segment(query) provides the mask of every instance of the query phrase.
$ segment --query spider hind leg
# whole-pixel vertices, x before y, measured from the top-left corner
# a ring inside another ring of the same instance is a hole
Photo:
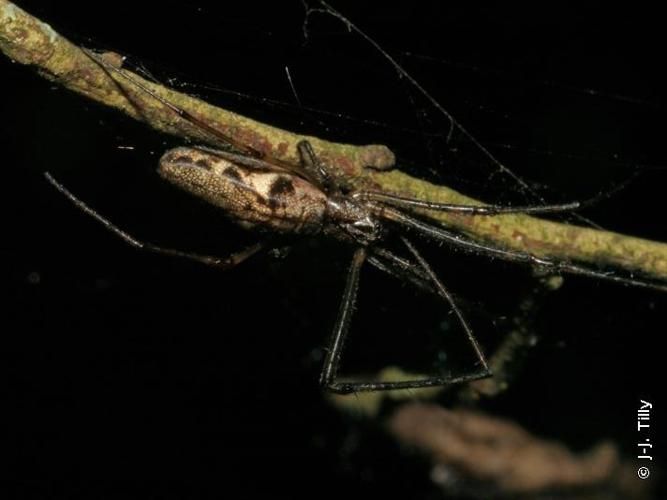
[[[79,199],[52,176],[49,172],[45,172],[44,176],[51,185],[68,199],[80,210],[100,223],[105,228],[126,243],[138,249],[162,255],[194,261],[209,266],[225,270],[236,266],[257,253],[264,248],[264,243],[257,243],[225,257],[198,254],[193,252],[160,246],[140,240],[131,235],[117,226]]]

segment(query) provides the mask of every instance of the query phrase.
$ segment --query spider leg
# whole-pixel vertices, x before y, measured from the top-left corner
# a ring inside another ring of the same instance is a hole
[[[317,185],[323,189],[327,193],[332,192],[336,187],[335,182],[320,162],[315,154],[310,142],[306,140],[298,141],[297,147],[303,168],[309,175],[313,177]]]
[[[491,375],[484,355],[470,327],[461,311],[454,300],[451,294],[446,288],[425,260],[410,241],[406,238],[401,236],[401,239],[418,263],[429,277],[440,295],[445,301],[449,303],[465,332],[483,368],[483,376]]]
[[[432,238],[449,243],[466,251],[498,258],[513,262],[535,265],[557,273],[565,273],[591,277],[628,285],[667,292],[667,286],[603,272],[567,262],[556,261],[524,252],[497,248],[472,241],[460,235],[432,225],[410,216],[398,210],[387,207],[378,207],[377,212],[381,217],[400,224]]]
[[[302,171],[295,166],[284,163],[271,163],[261,159],[242,154],[217,149],[199,145],[195,146],[194,148],[214,155],[239,165],[242,165],[252,169],[261,171],[268,169],[273,171],[280,170],[292,173],[304,177],[328,193],[335,189],[335,184],[334,182],[318,160],[309,142],[304,140],[299,142],[297,146],[301,162]]]
[[[447,301],[455,312],[478,356],[482,364],[486,369],[486,362],[472,331],[451,294],[445,287],[410,241],[405,238],[401,238],[409,250],[418,261],[418,265],[406,259],[402,258],[383,248],[373,248],[373,252],[386,259],[389,263],[381,262],[372,262],[373,256],[369,256],[369,262],[384,271],[398,278],[407,278],[414,286],[439,296]]]
[[[228,144],[250,156],[259,157],[263,154],[240,142],[192,114],[167,100],[125,72],[109,63],[89,49],[82,48],[83,52],[103,69],[108,74],[113,73],[121,77],[169,109],[182,119],[204,130],[211,136]],[[119,87],[122,92],[127,93],[122,87]],[[136,106],[138,105],[132,101],[129,101]]]
[[[131,96],[126,87],[121,85],[118,79],[113,77],[112,73],[128,82],[168,109],[181,119],[193,126],[205,131],[215,143],[227,145],[251,158],[267,160],[273,166],[278,166],[284,170],[299,174],[299,168],[283,160],[272,157],[248,145],[210,124],[205,120],[171,102],[123,70],[109,63],[89,49],[82,48],[83,52],[97,64],[117,83],[119,90],[135,108],[140,114],[144,113],[136,99]],[[217,152],[213,148],[210,152]]]
[[[377,201],[400,207],[421,208],[447,212],[451,212],[462,213],[472,215],[491,215],[520,213],[529,214],[535,214],[569,212],[579,208],[585,203],[575,202],[564,204],[525,206],[520,206],[514,207],[495,205],[473,205],[440,203],[405,197],[374,191],[360,191],[353,194],[355,198],[371,201]]]
[[[428,276],[423,272],[421,268],[412,262],[393,253],[386,249],[382,248],[372,247],[372,253],[368,258],[369,263],[378,269],[402,281],[408,281],[417,288],[429,293],[438,295],[436,290],[431,283]]]
[[[342,394],[364,391],[394,390],[398,389],[419,388],[462,383],[486,377],[490,375],[486,360],[470,328],[449,293],[413,246],[407,240],[402,239],[418,262],[422,270],[416,270],[413,264],[396,256],[392,256],[406,263],[405,269],[412,273],[415,280],[421,280],[425,276],[431,281],[435,292],[449,302],[468,336],[483,367],[481,371],[456,377],[449,376],[428,378],[404,381],[388,382],[337,382],[336,378],[340,362],[344,342],[348,332],[351,315],[355,304],[358,287],[360,269],[367,256],[365,247],[356,251],[348,273],[348,277],[337,320],[333,332],[321,376],[320,381],[323,387],[332,392]],[[381,268],[386,264],[372,255],[367,259],[372,263],[379,263]],[[390,266],[385,266],[392,275],[395,269]],[[381,251],[386,256],[392,253],[387,251]],[[386,259],[398,266],[393,260]]]
[[[234,267],[253,255],[263,248],[263,243],[257,243],[249,247],[224,258],[194,253],[171,248],[163,247],[141,241],[132,236],[118,227],[91,208],[79,199],[60,183],[49,173],[45,172],[44,174],[47,180],[61,193],[65,196],[79,209],[99,222],[107,229],[127,243],[136,248],[159,254],[188,259],[210,266],[223,269]]]
[[[348,390],[348,384],[340,384],[335,381],[340,362],[344,342],[348,332],[350,320],[356,300],[358,287],[360,270],[366,258],[367,253],[366,248],[360,247],[355,252],[348,273],[346,284],[341,302],[337,319],[330,340],[329,346],[320,378],[320,384],[327,389],[333,392],[345,393],[354,391],[354,389]]]
[[[257,171],[264,171],[268,170],[273,171],[283,171],[293,173],[301,173],[295,169],[295,167],[279,164],[271,163],[262,159],[249,156],[245,154],[231,152],[223,150],[200,145],[196,145],[191,148],[205,152],[219,157],[235,164],[244,166]]]
[[[368,262],[377,269],[390,275],[401,281],[407,281],[417,288],[430,293],[436,293],[429,283],[414,275],[375,256],[369,256]]]

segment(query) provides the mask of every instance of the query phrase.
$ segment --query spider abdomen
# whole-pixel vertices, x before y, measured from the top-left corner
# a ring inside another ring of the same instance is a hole
[[[198,149],[182,147],[167,151],[160,160],[159,171],[162,176],[177,186],[223,209],[228,217],[234,222],[248,229],[263,229],[277,232],[305,234],[318,232],[321,228],[327,202],[327,196],[314,185],[298,176],[278,170],[250,167],[233,163],[212,153]]]

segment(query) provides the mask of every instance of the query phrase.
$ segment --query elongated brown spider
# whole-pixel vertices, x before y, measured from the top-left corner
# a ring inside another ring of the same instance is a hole
[[[320,380],[323,387],[336,393],[414,388],[462,383],[491,375],[486,359],[469,325],[447,289],[409,239],[404,234],[398,235],[410,254],[409,258],[402,257],[382,246],[388,233],[396,229],[405,229],[473,253],[541,267],[550,272],[577,274],[637,286],[667,290],[665,286],[606,273],[568,262],[552,260],[523,252],[497,248],[470,240],[461,235],[417,218],[408,209],[415,208],[488,216],[511,213],[551,213],[576,210],[581,203],[542,206],[508,207],[489,205],[473,206],[436,203],[365,190],[346,191],[318,159],[308,141],[298,142],[299,166],[260,158],[258,153],[233,141],[223,133],[161,97],[133,78],[88,51],[90,57],[108,72],[112,71],[151,96],[182,118],[241,151],[236,153],[203,147],[181,147],[166,151],[159,163],[159,174],[174,184],[222,209],[231,221],[245,228],[268,233],[299,235],[323,235],[346,243],[355,248],[337,318],[331,337]],[[479,366],[471,373],[392,382],[338,382],[337,373],[357,294],[360,270],[366,260],[378,269],[438,296],[452,308],[476,355]],[[159,246],[139,240],[119,228],[76,197],[47,172],[45,178],[80,209],[100,222],[109,230],[133,246],[156,253],[194,260],[214,267],[226,269],[239,264],[265,247],[261,242],[225,258],[198,254]]]

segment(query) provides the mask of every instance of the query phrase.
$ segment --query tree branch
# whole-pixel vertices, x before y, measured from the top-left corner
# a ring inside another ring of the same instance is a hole
[[[14,61],[34,67],[44,77],[100,103],[120,110],[130,116],[164,132],[219,147],[229,146],[179,117],[170,109],[130,85],[112,71],[107,71],[78,47],[55,32],[50,26],[31,16],[7,0],[0,0],[0,50]],[[384,145],[359,146],[333,143],[314,137],[304,136],[270,126],[211,105],[203,101],[147,81],[135,74],[122,70],[157,94],[227,135],[233,140],[266,156],[294,164],[298,162],[296,144],[303,139],[309,140],[319,158],[346,183],[357,188],[368,188],[441,203],[478,204],[482,202],[465,196],[449,188],[412,177],[398,170],[392,170],[395,155]],[[548,221],[525,215],[474,216],[422,210],[424,215],[446,227],[460,231],[477,241],[551,258],[574,260],[599,266],[611,266],[659,280],[667,280],[667,244],[604,231]],[[103,56],[107,63],[119,68],[123,58],[111,52]]]

